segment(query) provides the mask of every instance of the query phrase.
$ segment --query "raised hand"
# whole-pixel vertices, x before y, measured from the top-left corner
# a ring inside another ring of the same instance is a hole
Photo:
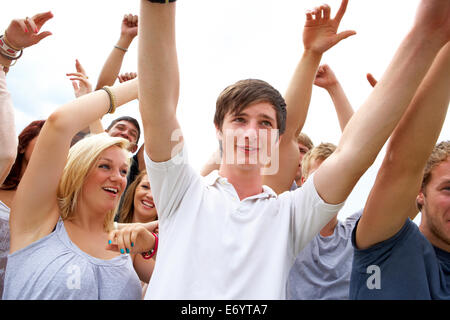
[[[314,84],[318,86],[327,90],[334,85],[335,85],[339,82],[338,81],[334,73],[330,67],[328,65],[324,64],[319,67],[314,81]]]
[[[49,11],[49,12],[40,13],[35,15],[31,18],[27,17],[24,19],[16,19],[12,20],[5,32],[7,39],[11,46],[15,49],[22,49],[33,45],[39,43],[43,39],[51,35],[53,33],[46,31],[39,33],[42,27],[49,19],[53,18],[53,14]]]
[[[127,14],[129,15],[124,15],[124,17],[122,21],[121,32],[121,36],[127,37],[131,39],[132,39],[137,36],[138,30],[138,17],[137,15]]]
[[[123,73],[118,76],[118,79],[120,83],[122,83],[133,79],[137,77],[137,73],[135,72],[126,72],[128,73]]]
[[[84,95],[89,93],[92,92],[92,86],[88,79],[86,72],[77,58],[76,63],[76,68],[77,72],[73,73],[67,73],[66,75],[72,77],[69,79],[73,82],[72,83],[74,90],[75,95],[77,98]]]
[[[340,22],[346,10],[348,0],[343,0],[339,9],[334,18],[332,20],[330,17],[331,10],[329,6],[325,4],[306,13],[306,20],[303,33],[303,42],[305,50],[310,50],[322,54],[342,40],[357,33],[353,30],[349,30],[338,33],[337,32]]]

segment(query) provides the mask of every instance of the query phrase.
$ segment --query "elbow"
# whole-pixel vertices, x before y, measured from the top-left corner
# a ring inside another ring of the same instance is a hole
[[[62,132],[67,126],[68,125],[67,120],[64,114],[65,113],[58,109],[51,113],[50,115],[46,121],[46,122],[45,126],[59,132]]]

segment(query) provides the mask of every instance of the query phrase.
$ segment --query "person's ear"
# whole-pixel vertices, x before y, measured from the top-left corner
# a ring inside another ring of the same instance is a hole
[[[416,198],[416,203],[418,208],[420,212],[421,210],[419,208],[422,208],[424,205],[424,195],[422,191],[420,191]]]
[[[301,185],[303,185],[305,183],[306,179],[303,175],[301,178]]]

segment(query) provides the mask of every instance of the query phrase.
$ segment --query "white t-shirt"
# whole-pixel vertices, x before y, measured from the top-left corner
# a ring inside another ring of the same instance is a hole
[[[156,265],[145,298],[150,299],[284,299],[286,282],[289,271],[298,253],[341,208],[344,204],[334,205],[327,204],[318,196],[311,178],[302,188],[292,192],[286,192],[278,196],[268,186],[263,186],[263,192],[240,201],[234,187],[214,171],[203,179],[187,162],[186,148],[184,149],[168,162],[155,163],[145,154],[145,160],[154,199],[158,211],[160,239]]]

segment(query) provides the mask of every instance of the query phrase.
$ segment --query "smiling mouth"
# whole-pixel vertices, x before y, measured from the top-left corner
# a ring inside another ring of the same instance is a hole
[[[237,146],[237,148],[246,152],[254,152],[259,150],[259,148],[247,146]]]
[[[104,190],[109,193],[116,195],[118,193],[118,189],[117,188],[109,187],[104,187],[106,188],[101,188]]]
[[[144,207],[151,209],[155,208],[155,205],[151,202],[143,200],[143,201],[140,202],[142,203]]]

